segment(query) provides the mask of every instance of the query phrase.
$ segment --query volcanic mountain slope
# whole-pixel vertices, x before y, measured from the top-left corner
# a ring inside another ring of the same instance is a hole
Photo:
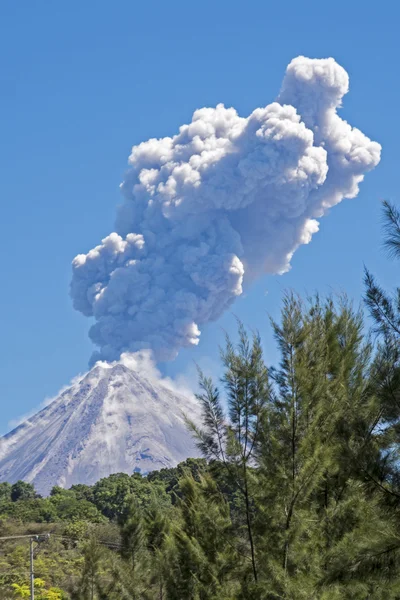
[[[56,398],[52,403],[9,433],[0,439],[0,481],[14,482],[21,479],[33,483],[40,494],[47,495],[55,484],[66,487],[79,483],[93,484],[101,478],[117,472],[131,473],[137,471],[144,473],[160,468],[173,466],[190,456],[199,456],[185,423],[184,413],[196,420],[199,414],[199,408],[195,400],[173,392],[162,384],[151,380],[121,364],[106,366],[98,365]]]

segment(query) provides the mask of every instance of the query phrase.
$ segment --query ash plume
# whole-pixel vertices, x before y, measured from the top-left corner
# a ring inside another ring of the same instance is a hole
[[[96,320],[90,331],[90,338],[99,348],[91,360],[118,360],[122,353],[149,349],[157,361],[175,358],[180,348],[199,343],[201,325],[219,318],[242,292],[244,286],[264,274],[283,273],[289,269],[292,255],[301,244],[307,244],[318,229],[318,219],[344,198],[354,198],[365,173],[379,164],[381,147],[338,116],[337,111],[350,83],[346,71],[332,59],[311,59],[300,56],[289,63],[278,99],[264,108],[256,108],[246,119],[224,105],[196,110],[190,124],[182,126],[174,137],[151,139],[134,147],[129,158],[130,168],[122,185],[124,201],[117,214],[115,230],[86,254],[80,254],[74,259],[71,293],[75,309]]]

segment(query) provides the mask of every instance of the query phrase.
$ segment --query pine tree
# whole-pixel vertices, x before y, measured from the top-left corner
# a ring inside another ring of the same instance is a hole
[[[260,598],[270,599],[370,598],[370,590],[376,585],[373,580],[361,582],[356,576],[344,585],[342,579],[345,564],[349,569],[359,558],[355,549],[371,549],[382,543],[385,520],[366,473],[381,461],[375,428],[376,420],[376,399],[374,387],[370,381],[372,346],[364,337],[362,314],[354,311],[345,298],[336,305],[330,298],[323,304],[317,296],[306,304],[294,295],[288,295],[284,301],[281,323],[272,323],[281,356],[279,368],[270,370],[272,385],[270,402],[267,418],[263,419],[258,455],[255,536],[263,569],[259,579],[258,592]],[[338,569],[338,556],[342,568]]]
[[[93,536],[84,547],[83,556],[84,561],[81,578],[76,588],[72,591],[71,596],[72,600],[105,600],[107,596],[104,585],[103,572],[103,563],[105,556],[104,549]]]
[[[152,598],[150,594],[151,590],[151,585],[150,581],[151,577],[145,519],[143,510],[135,498],[132,498],[121,519],[120,531],[121,539],[121,555],[123,562],[115,558],[112,560],[112,571],[114,583],[111,588],[110,594],[112,598],[123,600],[144,600]]]
[[[233,535],[228,506],[210,475],[204,475],[198,483],[189,475],[180,480],[181,496],[178,503],[181,518],[173,524],[165,543],[164,564],[167,596],[168,600],[226,600],[235,598],[234,592],[237,585],[233,576],[233,572],[237,564],[237,556],[233,541]]]
[[[154,597],[158,600],[164,600],[165,594],[165,580],[164,553],[164,549],[166,538],[171,528],[171,521],[174,517],[174,509],[167,510],[156,495],[153,495],[149,504],[146,508],[144,515],[147,544],[149,550],[152,567],[151,572],[151,585],[155,588]]]
[[[400,495],[399,445],[400,441],[400,287],[396,288],[393,293],[386,292],[377,282],[376,278],[365,269],[365,302],[373,321],[375,327],[377,351],[371,372],[371,384],[374,388],[376,399],[376,418],[374,424],[374,436],[379,454],[379,460],[365,465],[364,470],[371,485],[380,496],[380,505],[387,513],[391,526],[381,544],[371,552],[364,552],[363,559],[357,564],[357,570],[364,578],[368,572],[379,573],[387,586],[389,581],[394,586],[400,575],[400,521],[399,517]],[[384,234],[384,245],[391,258],[396,259],[400,258],[400,210],[385,200],[383,204]]]
[[[269,396],[268,373],[263,359],[261,341],[258,334],[254,334],[251,342],[242,324],[239,322],[239,342],[236,348],[228,336],[226,340],[226,345],[221,355],[225,371],[222,381],[227,397],[229,421],[224,413],[218,388],[214,386],[213,381],[200,372],[200,384],[202,391],[198,396],[203,409],[203,429],[191,424],[199,446],[205,457],[218,461],[224,465],[230,480],[237,488],[243,502],[244,522],[248,544],[253,578],[256,584],[258,578],[257,553],[253,530],[254,508],[252,489],[254,482],[252,471],[256,457],[262,420],[268,404]]]

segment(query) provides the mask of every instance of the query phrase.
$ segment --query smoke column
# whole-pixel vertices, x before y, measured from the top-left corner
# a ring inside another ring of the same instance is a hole
[[[278,99],[264,108],[257,108],[246,119],[224,105],[196,110],[190,124],[181,126],[177,135],[160,139],[151,139],[134,147],[129,160],[130,168],[122,185],[124,201],[118,212],[114,231],[92,250],[74,258],[71,294],[75,309],[96,320],[90,331],[90,338],[99,348],[91,360],[118,360],[121,353],[149,349],[157,360],[170,360],[182,348],[198,343],[202,325],[219,317],[242,292],[243,285],[266,273],[283,273],[289,269],[292,255],[301,244],[307,244],[318,229],[318,219],[344,198],[354,198],[365,173],[379,164],[381,147],[336,114],[349,85],[347,72],[332,59],[311,59],[299,56],[288,65]]]

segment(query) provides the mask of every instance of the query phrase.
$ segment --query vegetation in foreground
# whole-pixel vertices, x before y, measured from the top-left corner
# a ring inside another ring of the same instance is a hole
[[[182,600],[391,600],[400,599],[400,472],[399,468],[400,416],[400,288],[390,297],[367,271],[366,276],[366,302],[374,321],[374,331],[366,333],[361,312],[355,311],[347,300],[322,301],[317,297],[305,302],[290,294],[284,299],[280,323],[272,323],[280,358],[279,367],[267,368],[258,334],[250,337],[240,324],[238,344],[227,339],[222,355],[224,374],[220,390],[211,380],[200,374],[203,426],[190,425],[205,459],[190,459],[174,469],[165,469],[146,476],[115,474],[91,486],[79,485],[67,490],[54,488],[49,498],[39,498],[30,484],[0,484],[0,536],[50,532],[52,537],[38,546],[36,561],[36,599]],[[0,543],[0,598],[28,597],[29,556],[27,544],[18,540]],[[386,203],[387,245],[394,255],[400,256],[400,213]]]

